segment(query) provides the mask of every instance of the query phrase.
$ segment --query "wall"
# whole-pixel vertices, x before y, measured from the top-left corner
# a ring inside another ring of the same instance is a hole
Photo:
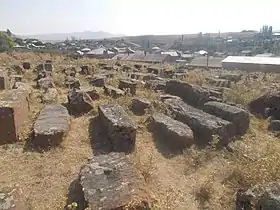
[[[275,65],[261,64],[243,63],[226,62],[222,62],[222,66],[224,69],[235,70],[233,69],[243,70],[249,72],[271,72],[280,73],[280,65]]]

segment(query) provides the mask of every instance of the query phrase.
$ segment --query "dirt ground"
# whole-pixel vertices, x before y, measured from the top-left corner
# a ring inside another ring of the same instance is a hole
[[[67,199],[68,189],[72,181],[76,179],[81,168],[93,154],[96,145],[92,144],[94,136],[90,132],[93,118],[97,115],[97,106],[101,103],[119,103],[125,107],[129,115],[134,119],[138,126],[135,151],[129,157],[143,176],[147,184],[149,192],[152,198],[152,209],[193,210],[199,209],[228,210],[234,209],[236,192],[240,188],[246,188],[261,183],[266,183],[279,180],[280,174],[280,143],[276,135],[267,131],[267,121],[251,117],[250,128],[246,135],[231,144],[232,152],[225,149],[217,149],[211,146],[204,148],[193,147],[184,151],[180,154],[172,155],[162,142],[157,142],[147,130],[145,122],[149,115],[135,116],[127,107],[132,99],[130,95],[116,101],[106,97],[94,102],[94,109],[89,113],[79,117],[71,117],[71,128],[67,136],[59,147],[43,153],[29,149],[27,142],[35,119],[43,105],[40,101],[41,91],[34,89],[32,96],[30,116],[30,121],[21,135],[21,141],[14,144],[0,146],[0,184],[1,188],[17,189],[29,209],[44,210],[64,209]],[[17,53],[9,54],[3,52],[0,56],[0,69],[5,69],[14,64],[20,65],[23,61],[28,60],[34,66],[42,60],[52,59],[57,78],[55,82],[60,94],[60,102],[66,102],[66,89],[60,87],[61,79],[61,66],[70,64],[77,65],[88,62],[95,66],[98,61],[94,60],[82,60],[78,61],[58,55],[27,53]],[[233,101],[244,104],[256,97],[264,90],[272,86],[278,88],[278,75],[272,75],[265,81],[255,80],[241,83],[233,87],[226,96]],[[187,74],[187,81],[203,85],[204,78],[212,73],[199,70]],[[137,96],[152,99],[158,98],[159,93],[139,89]],[[31,70],[24,75],[24,82],[32,84],[35,74]],[[83,80],[81,84],[87,84]]]

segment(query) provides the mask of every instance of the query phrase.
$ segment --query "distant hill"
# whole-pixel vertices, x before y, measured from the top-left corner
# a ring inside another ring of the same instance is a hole
[[[40,34],[34,35],[27,35],[21,36],[19,37],[26,38],[33,38],[46,41],[62,41],[68,39],[66,38],[71,39],[71,37],[75,37],[77,39],[102,39],[107,38],[120,37],[125,35],[112,34],[107,32],[101,31],[95,32],[89,31],[85,31],[83,32],[64,33]]]

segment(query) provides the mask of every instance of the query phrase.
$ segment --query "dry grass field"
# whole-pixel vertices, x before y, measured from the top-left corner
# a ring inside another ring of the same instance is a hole
[[[0,187],[4,189],[16,189],[19,193],[22,200],[30,210],[55,210],[64,209],[67,202],[68,191],[71,182],[77,178],[80,169],[92,155],[95,148],[93,136],[90,131],[91,122],[98,115],[97,108],[100,103],[117,103],[123,106],[127,112],[138,125],[136,141],[136,149],[129,157],[145,179],[151,199],[152,209],[189,210],[203,209],[220,210],[229,210],[234,209],[237,189],[246,188],[257,184],[280,180],[280,146],[279,137],[267,131],[268,122],[251,116],[250,128],[244,136],[230,144],[232,151],[224,149],[217,149],[210,145],[204,148],[194,146],[175,156],[170,156],[167,148],[161,145],[165,152],[158,148],[153,137],[146,128],[146,121],[150,113],[160,111],[160,105],[154,107],[151,112],[143,116],[136,116],[128,108],[131,102],[132,96],[128,95],[117,100],[112,99],[104,95],[98,100],[93,102],[93,110],[85,115],[77,117],[71,117],[71,129],[59,147],[43,152],[39,152],[28,147],[28,143],[34,122],[43,106],[40,100],[43,93],[39,90],[34,88],[32,93],[29,122],[21,134],[20,141],[14,144],[0,146]],[[59,101],[63,103],[67,102],[67,89],[63,87],[63,78],[62,69],[67,65],[78,66],[84,64],[95,66],[98,72],[97,60],[82,59],[77,61],[63,56],[58,55],[27,53],[1,53],[0,58],[0,69],[5,70],[15,64],[20,66],[25,59],[31,63],[32,69],[23,75],[23,82],[35,85],[33,80],[36,76],[33,70],[38,63],[48,59],[52,60],[54,71],[53,77],[56,87],[59,91]],[[227,91],[224,97],[231,101],[245,105],[251,100],[259,96],[264,90],[272,88],[277,89],[279,85],[277,75],[269,75],[265,80],[257,79],[247,81],[243,80]],[[205,83],[205,78],[212,74],[213,72],[198,69],[187,73],[186,82],[202,85]],[[147,98],[151,100],[159,98],[160,93],[145,89],[138,88],[137,97]],[[80,74],[79,78],[83,87],[88,84]],[[109,83],[114,84],[113,80]]]

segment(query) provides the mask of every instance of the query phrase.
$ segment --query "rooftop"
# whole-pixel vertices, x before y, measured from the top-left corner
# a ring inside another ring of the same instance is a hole
[[[260,57],[242,56],[229,56],[222,61],[223,63],[227,62],[238,63],[242,63],[257,64],[261,64],[276,65],[280,65],[280,57]]]

